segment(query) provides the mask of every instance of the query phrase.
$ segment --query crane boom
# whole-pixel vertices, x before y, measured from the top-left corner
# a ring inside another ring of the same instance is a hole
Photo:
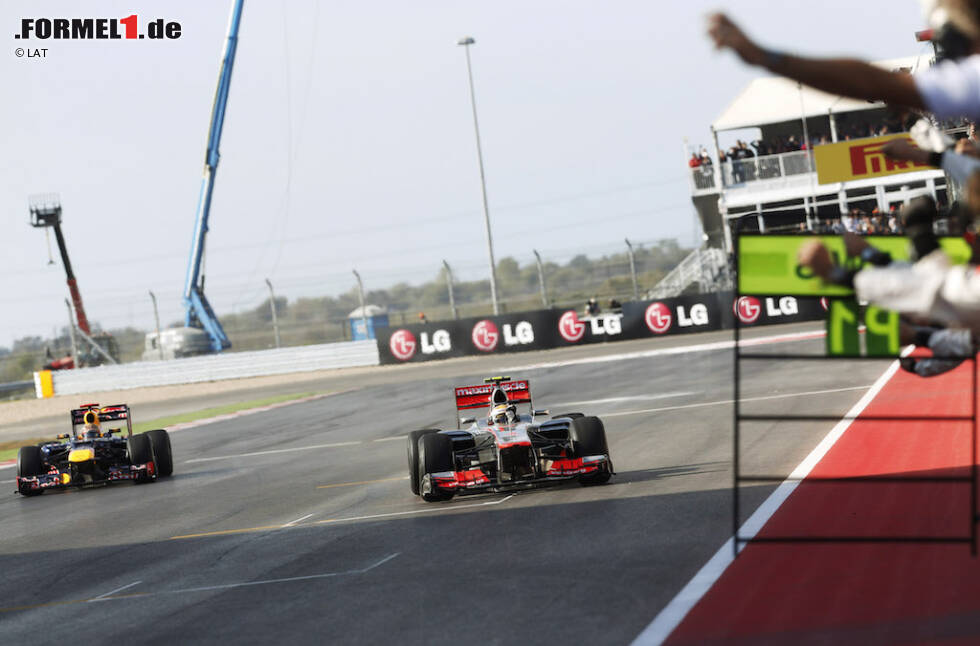
[[[244,0],[235,0],[232,8],[227,38],[211,115],[204,169],[192,243],[183,296],[183,303],[186,310],[185,324],[190,327],[203,328],[210,337],[212,350],[216,352],[229,348],[231,344],[204,293],[204,278],[202,270],[210,209],[216,172],[220,157],[219,147],[228,98],[232,72],[237,45],[239,26]]]

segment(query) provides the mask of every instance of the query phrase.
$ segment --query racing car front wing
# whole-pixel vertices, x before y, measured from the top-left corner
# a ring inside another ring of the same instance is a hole
[[[544,475],[527,477],[508,481],[501,481],[490,478],[483,470],[478,468],[460,471],[437,472],[423,475],[420,490],[426,493],[438,489],[459,493],[497,491],[537,484],[567,480],[578,476],[597,472],[604,467],[611,469],[611,462],[608,456],[599,455],[576,458],[562,458],[551,460],[542,460]]]
[[[70,471],[53,469],[47,473],[36,476],[16,477],[17,493],[38,493],[43,491],[85,486],[87,485],[129,480],[145,482],[156,479],[156,470],[153,461],[142,464],[124,466],[109,466],[104,479],[91,479],[78,476],[73,478]]]

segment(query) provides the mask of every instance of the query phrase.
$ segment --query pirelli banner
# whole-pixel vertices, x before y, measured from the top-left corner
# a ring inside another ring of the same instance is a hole
[[[819,185],[851,181],[926,170],[935,168],[929,165],[897,160],[888,157],[881,151],[885,144],[896,139],[905,139],[914,144],[908,134],[897,134],[878,137],[861,139],[817,146],[813,149]]]
[[[491,317],[479,317],[376,329],[381,363],[386,364],[433,360],[461,356],[507,353],[717,330],[733,327],[736,315],[743,327],[821,319],[825,316],[819,299],[801,299],[784,296],[743,296],[736,303],[732,291],[673,298],[625,303],[622,310],[610,311],[587,317],[572,309],[539,310]]]

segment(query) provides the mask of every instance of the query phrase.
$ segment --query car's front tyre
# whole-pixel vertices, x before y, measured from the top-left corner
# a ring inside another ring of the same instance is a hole
[[[152,446],[149,438],[144,434],[132,435],[127,440],[127,454],[131,465],[139,465],[153,462],[153,457]],[[151,482],[154,479],[150,476],[141,476],[133,481],[137,483]]]
[[[419,457],[419,440],[423,435],[437,433],[438,429],[423,429],[409,432],[407,440],[407,455],[410,485],[411,490],[413,494],[419,495],[420,474],[419,469],[420,464]]]
[[[18,478],[25,477],[31,477],[41,475],[44,471],[42,458],[39,446],[23,446],[18,450],[17,467],[17,474]],[[38,495],[42,492],[39,489],[21,488],[20,493],[27,496]]]
[[[608,456],[609,452],[603,422],[597,417],[591,416],[574,419],[569,428],[570,437],[575,457],[580,457],[601,455]],[[607,483],[612,474],[611,463],[606,463],[601,466],[598,471],[579,476],[579,482],[584,486],[589,486]]]
[[[455,471],[455,467],[452,448],[452,440],[449,436],[439,433],[422,434],[418,440],[418,449],[420,482],[419,486],[420,494],[425,501],[432,502],[447,500],[453,497],[454,492],[442,490],[431,486],[429,491],[425,491],[421,484],[421,479],[426,475],[434,473]]]
[[[173,462],[171,444],[169,436],[166,430],[160,429],[145,432],[145,434],[149,439],[151,446],[153,458],[158,476],[163,477],[170,476],[173,471]]]

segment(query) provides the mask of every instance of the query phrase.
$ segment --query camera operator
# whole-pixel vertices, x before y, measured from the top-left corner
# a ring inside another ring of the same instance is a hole
[[[709,34],[718,49],[730,48],[746,63],[760,67],[828,93],[873,101],[882,100],[890,104],[928,110],[941,118],[965,116],[980,121],[980,0],[938,0],[929,13],[929,20],[934,29],[934,41],[944,61],[915,75],[885,70],[858,59],[842,58],[821,59],[802,57],[764,48],[752,40],[723,13],[709,15]]]

